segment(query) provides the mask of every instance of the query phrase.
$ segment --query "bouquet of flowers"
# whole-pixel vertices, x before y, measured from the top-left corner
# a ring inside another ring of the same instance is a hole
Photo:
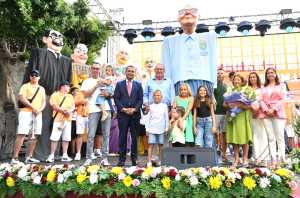
[[[229,103],[236,103],[238,102],[247,105],[251,105],[251,103],[255,101],[256,97],[256,95],[255,90],[248,86],[244,86],[239,88],[228,89],[226,93],[224,95],[224,102]],[[243,110],[238,107],[232,107],[234,108],[230,108],[228,112],[228,120],[231,121]]]

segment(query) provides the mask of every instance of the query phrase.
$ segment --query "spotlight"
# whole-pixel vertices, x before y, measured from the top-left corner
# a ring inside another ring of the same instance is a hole
[[[296,23],[296,27],[300,28],[300,18],[298,18]]]
[[[229,32],[230,28],[228,24],[225,22],[219,22],[215,27],[215,32],[218,34],[223,37],[224,36],[228,33],[226,32]]]
[[[265,36],[265,34],[267,31],[267,30],[271,28],[270,22],[266,20],[260,20],[259,22],[255,24],[255,29],[260,32],[260,36]]]
[[[288,32],[292,32],[293,31],[293,27],[295,27],[297,25],[295,21],[291,18],[287,18],[280,21],[280,29],[285,30]]]
[[[237,30],[243,34],[244,35],[248,35],[249,31],[253,28],[252,24],[248,21],[243,21],[239,23],[237,29]]]
[[[141,33],[143,37],[144,37],[146,41],[150,41],[155,35],[154,30],[152,27],[145,27],[142,32],[143,33]]]
[[[207,25],[205,24],[197,24],[195,32],[198,33],[209,32],[209,29]]]
[[[162,35],[166,37],[170,35],[174,35],[175,33],[174,29],[170,26],[165,26],[167,27],[164,27],[161,33]]]
[[[129,44],[133,44],[133,41],[137,36],[136,30],[132,29],[127,29],[124,34],[123,36],[126,38]]]

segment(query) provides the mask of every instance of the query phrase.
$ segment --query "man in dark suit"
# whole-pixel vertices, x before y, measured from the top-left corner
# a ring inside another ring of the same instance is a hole
[[[126,159],[127,137],[128,129],[130,128],[131,137],[132,141],[131,148],[131,154],[132,166],[136,166],[137,154],[137,136],[140,117],[140,110],[142,106],[143,102],[143,90],[141,84],[138,82],[133,80],[136,70],[134,66],[130,65],[131,66],[127,66],[125,73],[126,75],[126,79],[118,82],[116,86],[114,94],[114,98],[118,113],[117,114],[118,123],[119,131],[119,149],[120,153],[118,166],[124,166]]]

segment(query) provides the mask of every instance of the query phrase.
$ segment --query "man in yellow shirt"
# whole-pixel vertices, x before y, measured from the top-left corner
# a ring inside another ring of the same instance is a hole
[[[52,132],[50,137],[51,143],[50,154],[46,162],[50,163],[54,162],[54,156],[57,146],[58,142],[62,135],[62,147],[63,155],[60,161],[68,162],[73,160],[68,156],[67,152],[69,143],[71,140],[71,126],[72,112],[74,111],[75,107],[73,96],[69,94],[70,86],[69,82],[66,81],[61,83],[59,87],[59,91],[53,93],[50,98],[50,104],[53,110],[53,114],[52,117],[54,118]]]
[[[37,140],[36,136],[41,135],[42,125],[42,112],[45,107],[46,103],[45,97],[45,91],[43,87],[38,84],[40,78],[39,71],[33,69],[30,73],[30,81],[22,85],[19,94],[19,100],[24,106],[20,110],[18,117],[19,123],[17,131],[17,136],[14,149],[13,157],[11,163],[19,163],[18,157],[21,147],[24,141],[25,136],[31,133],[29,137],[30,143],[28,149],[28,153],[25,162],[28,163],[39,163],[40,161],[32,157],[36,144]]]

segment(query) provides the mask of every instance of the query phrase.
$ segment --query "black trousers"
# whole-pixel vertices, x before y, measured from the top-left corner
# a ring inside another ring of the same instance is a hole
[[[127,135],[130,129],[132,143],[131,144],[131,159],[132,161],[136,161],[137,159],[137,140],[139,124],[139,118],[137,118],[130,116],[123,116],[118,118],[119,136],[119,160],[120,162],[124,162],[126,161]]]

